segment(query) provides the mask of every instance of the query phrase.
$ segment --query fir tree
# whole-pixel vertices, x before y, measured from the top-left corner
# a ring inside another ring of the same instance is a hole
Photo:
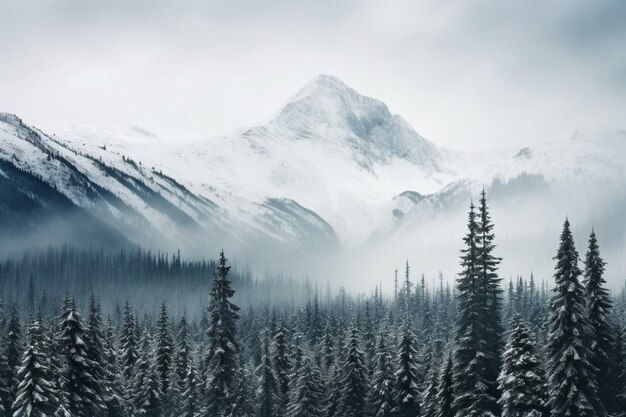
[[[259,408],[258,417],[272,417],[276,415],[277,393],[278,391],[276,379],[273,371],[269,353],[269,343],[266,337],[264,344],[262,362],[257,372],[260,374],[260,384],[257,399],[257,403]]]
[[[5,414],[9,416],[14,402],[19,381],[17,377],[18,368],[21,364],[22,344],[22,330],[17,306],[15,304],[11,310],[8,324],[6,330],[6,337],[2,346],[2,356],[0,359],[0,401]]]
[[[398,353],[396,362],[396,366],[394,391],[394,407],[391,414],[396,417],[410,417],[419,416],[421,412],[419,400],[420,397],[418,372],[416,363],[417,353],[414,337],[407,321],[398,348]]]
[[[277,394],[276,415],[281,416],[285,415],[289,399],[289,378],[291,367],[289,360],[287,349],[287,342],[285,336],[285,329],[282,320],[277,327],[274,340],[273,368],[275,372],[277,383]]]
[[[85,343],[86,335],[82,321],[73,298],[69,298],[66,302],[60,320],[60,344],[63,361],[63,369],[62,374],[64,382],[63,389],[67,392],[68,410],[73,417],[90,417],[106,411],[106,407],[102,398],[103,389],[100,381],[94,373],[96,366],[93,358],[89,357],[87,347]]]
[[[179,393],[183,393],[188,388],[185,381],[187,378],[191,364],[189,339],[189,330],[186,315],[184,314],[181,318],[178,327],[177,344],[175,362],[175,370],[177,377]],[[197,385],[197,372],[194,368],[194,377]]]
[[[453,366],[452,355],[449,353],[441,373],[440,382],[437,395],[437,410],[436,417],[454,417],[455,413],[453,406],[454,399],[453,384]]]
[[[170,394],[170,388],[173,366],[173,339],[169,325],[169,318],[166,305],[163,301],[157,325],[156,346],[156,366],[158,374],[160,390],[163,395],[163,400],[167,401]]]
[[[368,397],[368,403],[369,415],[376,417],[390,417],[393,406],[393,393],[394,375],[392,359],[385,342],[385,337],[381,334],[377,345],[377,349],[374,361],[374,372]]]
[[[134,377],[132,393],[133,416],[150,417],[158,417],[162,416],[162,395],[160,388],[159,373],[156,366],[156,362],[153,354],[153,342],[149,333],[145,329],[140,341],[141,349],[141,353],[137,361]]]
[[[187,372],[182,381],[183,390],[181,396],[181,411],[178,417],[195,417],[198,415],[200,408],[200,402],[198,390],[198,383],[196,369],[190,364],[188,364]]]
[[[209,317],[207,367],[207,375],[206,388],[207,406],[204,412],[204,417],[220,417],[227,416],[232,406],[232,396],[235,391],[235,385],[236,381],[234,377],[237,365],[237,356],[239,345],[236,336],[236,325],[239,318],[239,307],[230,302],[234,294],[228,275],[231,266],[226,266],[226,259],[222,250],[212,285]]]
[[[488,400],[488,407],[492,413],[499,414],[499,408],[496,401],[499,395],[497,380],[501,366],[500,359],[502,351],[504,330],[501,322],[502,294],[501,281],[497,273],[501,259],[492,254],[495,249],[493,227],[487,204],[485,190],[483,189],[481,194],[479,210],[479,224],[477,236],[477,246],[478,252],[476,261],[480,281],[485,293],[486,311],[487,315],[483,318],[485,322],[485,340],[484,351],[486,356],[484,380],[487,384]]]
[[[547,349],[550,395],[549,404],[552,417],[594,417],[606,415],[598,398],[594,367],[589,361],[593,354],[588,344],[593,334],[585,313],[584,289],[579,280],[581,272],[578,266],[578,255],[570,229],[569,222],[566,218],[564,225],[556,258],[554,295],[551,301],[550,331]]]
[[[499,380],[499,387],[502,393],[499,402],[502,408],[502,417],[547,417],[547,399],[545,378],[536,349],[533,337],[529,329],[516,317],[503,357],[503,366]]]
[[[365,364],[364,355],[360,348],[360,336],[357,326],[353,325],[349,336],[345,346],[345,357],[341,373],[341,393],[339,405],[338,415],[344,417],[362,417],[365,413],[367,389],[367,369]]]
[[[457,282],[458,292],[458,313],[456,337],[455,364],[454,374],[456,378],[454,386],[455,397],[453,405],[457,417],[488,417],[493,415],[491,404],[495,399],[489,395],[489,382],[487,378],[487,362],[489,355],[487,347],[487,317],[489,310],[487,303],[488,295],[482,277],[478,259],[480,251],[479,246],[480,242],[479,238],[480,228],[476,218],[475,207],[471,203],[468,218],[468,232],[464,238],[465,247],[462,251],[461,262],[463,269]]]
[[[17,378],[19,382],[16,398],[13,404],[11,413],[12,417],[29,417],[52,416],[58,409],[58,400],[55,389],[54,377],[42,338],[42,331],[39,321],[34,321],[29,328],[29,341],[23,356],[22,363],[17,372]]]
[[[609,318],[613,305],[611,298],[605,286],[606,282],[604,276],[605,261],[600,257],[599,247],[594,230],[589,237],[588,250],[585,257],[584,281],[585,289],[585,297],[588,319],[593,331],[593,341],[589,341],[592,350],[590,362],[596,370],[598,394],[607,412],[614,412],[617,393],[609,376],[614,365],[611,353],[614,339],[613,328],[609,322]]]
[[[292,396],[288,408],[287,417],[324,417],[324,390],[320,372],[310,358],[306,357],[298,374],[298,378],[295,382]]]
[[[423,417],[437,417],[437,406],[438,402],[437,398],[439,385],[438,372],[434,366],[431,370],[430,380],[426,389],[424,396],[422,410],[423,408]]]
[[[134,368],[139,357],[135,318],[128,300],[125,305],[123,319],[123,326],[120,338],[120,351],[122,372],[123,376],[127,382],[132,380],[134,373]]]

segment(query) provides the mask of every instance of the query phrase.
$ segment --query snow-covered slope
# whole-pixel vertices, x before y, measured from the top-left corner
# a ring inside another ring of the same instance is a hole
[[[469,153],[442,148],[419,135],[404,119],[391,113],[384,103],[361,95],[334,76],[321,75],[311,80],[272,117],[258,126],[242,129],[226,136],[210,137],[197,133],[136,126],[107,128],[81,125],[52,124],[31,128],[12,115],[0,116],[0,160],[45,181],[75,205],[84,208],[134,241],[158,246],[167,241],[170,247],[199,248],[198,242],[210,241],[255,252],[260,246],[283,255],[294,252],[303,253],[340,246],[354,250],[396,237],[419,234],[430,220],[466,210],[467,201],[484,186],[497,201],[514,201],[530,208],[548,195],[560,196],[549,208],[557,216],[580,211],[580,200],[593,200],[610,206],[610,195],[619,196],[626,183],[626,140],[624,132],[588,132],[530,148],[506,149]],[[590,206],[581,214],[589,217]],[[565,210],[566,203],[578,208]],[[523,194],[530,200],[519,203]]]

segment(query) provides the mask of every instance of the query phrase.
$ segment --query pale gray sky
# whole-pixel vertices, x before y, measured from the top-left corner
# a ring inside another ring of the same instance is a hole
[[[253,125],[269,117],[311,77],[321,73],[335,74],[362,93],[385,101],[393,112],[404,116],[420,134],[439,144],[457,148],[472,149],[538,142],[568,136],[578,128],[626,128],[626,1],[614,0],[579,1],[575,0],[452,1],[448,0],[247,1],[95,0],[0,0],[0,110],[15,113],[30,122],[75,122],[99,125],[142,124],[222,134],[244,125]]]

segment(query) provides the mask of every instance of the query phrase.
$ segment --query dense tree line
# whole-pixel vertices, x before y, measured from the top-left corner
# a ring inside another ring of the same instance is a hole
[[[119,309],[91,294],[81,304],[69,292],[57,306],[43,307],[41,295],[26,309],[22,292],[8,292],[0,310],[2,341],[0,348],[0,416],[43,416],[320,417],[439,417],[500,416],[507,417],[626,416],[626,291],[613,298],[607,289],[598,239],[592,231],[581,262],[566,219],[555,258],[554,286],[536,282],[534,275],[500,280],[493,226],[484,192],[477,206],[470,205],[460,273],[453,287],[443,281],[428,285],[424,276],[413,278],[408,264],[392,295],[387,298],[378,287],[368,296],[353,296],[342,290],[331,296],[311,289],[302,303],[269,303],[273,286],[247,280],[232,272],[223,251],[217,262],[188,264],[188,279],[210,281],[209,300],[199,311],[175,314],[165,301],[156,309],[142,310],[128,300]],[[56,252],[52,265],[30,259],[1,267],[13,279],[27,268],[43,271],[58,267],[60,252]],[[176,257],[167,261],[146,254],[146,265],[162,269],[157,275],[165,280],[186,264]],[[235,303],[238,286],[249,292],[264,288],[255,302]],[[102,255],[104,265],[128,255]],[[159,280],[146,268],[145,280]]]

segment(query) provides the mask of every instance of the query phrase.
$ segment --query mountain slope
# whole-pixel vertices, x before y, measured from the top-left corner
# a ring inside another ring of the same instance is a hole
[[[320,75],[309,82],[271,118],[262,124],[219,137],[134,126],[117,128],[54,124],[42,126],[48,135],[9,114],[0,114],[0,158],[4,171],[16,170],[39,180],[66,199],[132,242],[159,248],[180,248],[193,255],[202,255],[220,246],[229,247],[245,259],[281,266],[304,258],[315,264],[317,255],[336,253],[363,258],[364,276],[384,273],[369,261],[385,256],[420,254],[419,264],[426,270],[444,265],[453,272],[467,203],[485,187],[495,208],[498,230],[502,230],[503,251],[512,251],[523,239],[533,243],[536,261],[550,251],[552,230],[566,214],[579,219],[582,239],[593,224],[606,233],[612,254],[626,248],[626,230],[616,214],[626,205],[626,140],[624,132],[590,132],[528,148],[465,153],[439,147],[416,133],[400,116],[392,114],[384,103],[359,94],[335,77]],[[4,184],[4,199],[10,199],[17,188]],[[442,252],[450,255],[444,260],[437,258]]]

